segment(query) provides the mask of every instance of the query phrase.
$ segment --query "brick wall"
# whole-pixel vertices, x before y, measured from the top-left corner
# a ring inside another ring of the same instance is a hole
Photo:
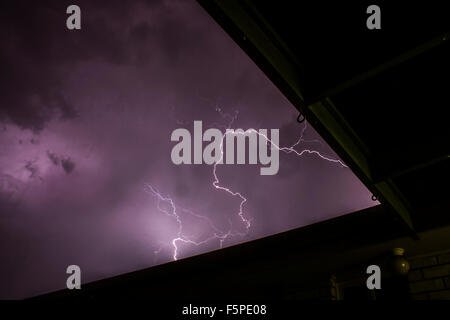
[[[411,258],[409,260],[411,268],[408,276],[412,299],[417,300],[450,300],[450,251],[431,255]]]

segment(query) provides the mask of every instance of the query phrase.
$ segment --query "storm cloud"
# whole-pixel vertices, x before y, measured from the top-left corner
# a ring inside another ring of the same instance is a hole
[[[82,30],[66,29],[66,9],[72,1],[3,1],[0,8],[0,59],[1,63],[0,110],[0,298],[20,298],[64,288],[67,265],[79,264],[86,282],[174,260],[172,242],[179,230],[170,202],[160,199],[148,188],[149,184],[163,197],[172,199],[183,223],[183,236],[201,243],[215,235],[231,234],[222,243],[227,246],[284,231],[347,213],[373,205],[369,193],[348,168],[307,152],[300,157],[292,153],[280,153],[280,167],[277,176],[259,176],[259,166],[246,165],[218,166],[217,173],[220,184],[240,193],[246,197],[243,216],[252,223],[248,231],[238,212],[242,199],[214,187],[213,167],[206,165],[174,165],[170,159],[172,131],[181,127],[192,130],[194,120],[202,120],[205,128],[225,129],[232,122],[232,128],[280,128],[280,146],[291,146],[297,142],[296,150],[312,149],[331,158],[338,158],[309,125],[296,123],[297,111],[270,81],[195,1],[77,1],[82,13]],[[177,259],[220,248],[220,239],[213,239],[197,246],[180,242]]]

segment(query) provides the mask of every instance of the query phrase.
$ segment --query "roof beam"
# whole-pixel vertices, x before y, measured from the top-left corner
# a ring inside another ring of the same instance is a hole
[[[308,121],[361,180],[376,196],[381,202],[392,209],[412,236],[417,238],[410,215],[410,206],[397,189],[391,180],[384,180],[373,184],[373,177],[370,165],[370,150],[365,146],[332,103],[330,99],[325,97],[319,101],[308,106],[305,102],[302,93],[302,67],[288,48],[270,26],[247,1],[229,0],[225,1],[215,0],[197,0],[220,25],[255,62],[289,100],[305,117]]]

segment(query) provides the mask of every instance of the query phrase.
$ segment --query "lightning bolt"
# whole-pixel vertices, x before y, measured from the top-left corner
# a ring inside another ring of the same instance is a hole
[[[303,142],[312,142],[321,143],[321,140],[306,140],[303,138],[308,125],[306,121],[299,138],[295,143],[287,147],[280,147],[271,140],[268,136],[261,133],[254,129],[249,129],[245,131],[237,131],[230,130],[232,125],[238,116],[238,110],[232,115],[224,112],[217,104],[215,109],[223,119],[229,119],[228,125],[219,125],[225,129],[225,133],[222,137],[220,148],[221,154],[219,160],[214,163],[212,172],[213,176],[212,186],[217,190],[225,192],[234,197],[240,198],[239,209],[237,214],[245,228],[245,233],[234,231],[233,225],[230,219],[228,231],[219,230],[208,217],[197,214],[189,210],[176,205],[172,198],[162,195],[156,188],[147,183],[144,190],[157,198],[157,209],[161,212],[175,220],[178,227],[176,236],[171,240],[170,244],[173,248],[173,252],[172,257],[175,262],[178,258],[179,250],[178,243],[190,244],[196,246],[200,246],[214,240],[219,240],[219,248],[223,248],[223,243],[229,238],[235,236],[245,236],[250,232],[251,224],[251,219],[246,217],[244,213],[244,205],[248,199],[241,193],[221,184],[217,171],[217,165],[221,163],[224,155],[223,148],[223,142],[227,135],[244,135],[250,133],[255,133],[264,138],[267,144],[270,144],[271,149],[276,149],[287,154],[292,153],[298,157],[308,154],[312,154],[317,156],[321,159],[333,163],[337,163],[343,167],[347,167],[341,160],[332,158],[321,154],[318,150],[306,149],[299,151],[296,148]],[[206,220],[213,231],[211,236],[201,241],[197,241],[185,235],[183,231],[183,225],[181,216],[179,214],[180,210],[185,212],[197,218]],[[162,202],[169,204],[170,210],[160,206]],[[158,250],[153,252],[157,255],[164,246],[161,246]]]
[[[231,234],[231,230],[225,233],[215,227],[211,220],[204,216],[195,213],[187,209],[176,206],[173,200],[169,197],[164,197],[156,188],[149,184],[145,184],[145,191],[151,194],[157,198],[157,209],[161,212],[175,220],[178,226],[177,236],[173,240],[172,238],[171,244],[173,247],[173,260],[178,260],[178,248],[177,243],[180,242],[197,246],[207,243],[214,239],[220,240],[219,241],[221,249],[223,245],[223,241]],[[184,211],[195,217],[206,220],[214,231],[213,235],[204,240],[200,241],[195,241],[189,238],[183,234],[183,227],[182,220],[179,214],[177,209]],[[167,202],[170,206],[170,210],[161,207],[161,202]],[[162,246],[153,253],[158,254],[162,250],[163,246]]]

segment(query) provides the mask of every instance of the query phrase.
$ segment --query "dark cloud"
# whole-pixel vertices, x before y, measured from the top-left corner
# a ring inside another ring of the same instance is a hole
[[[116,30],[107,21],[107,15],[102,16],[101,6],[96,5],[101,11],[90,11],[91,3],[86,1],[77,1],[83,9],[83,28],[90,31],[87,37],[85,30],[77,31],[69,31],[65,26],[67,15],[65,14],[69,1],[19,1],[2,2],[0,9],[1,13],[1,19],[0,40],[2,44],[2,49],[0,53],[0,64],[2,72],[0,78],[0,120],[10,121],[24,128],[40,131],[51,118],[73,119],[77,116],[76,106],[69,103],[64,97],[64,89],[61,84],[70,74],[65,73],[62,68],[90,59],[104,59],[109,62],[120,64],[126,61],[125,51],[126,43],[118,37]],[[130,7],[117,2],[106,11],[114,16],[125,16]]]
[[[82,10],[82,29],[77,31],[69,31],[65,26],[67,16],[65,9],[73,2],[67,1],[27,1],[19,0],[5,2],[1,4],[0,39],[2,47],[0,54],[0,64],[2,71],[0,78],[0,120],[12,122],[24,128],[39,131],[53,118],[72,119],[78,115],[77,107],[65,99],[65,89],[61,84],[71,74],[66,71],[81,61],[90,61],[95,60],[117,65],[130,64],[138,65],[157,59],[165,64],[175,65],[183,61],[187,51],[191,54],[201,54],[207,49],[203,40],[204,32],[200,32],[194,24],[183,30],[179,28],[181,12],[177,11],[178,0],[162,5],[157,1],[77,1]],[[133,22],[131,15],[140,6],[154,9],[155,14],[149,17],[151,22],[143,21]]]
[[[65,173],[70,174],[75,168],[75,162],[68,157],[65,158],[57,155],[56,154],[49,151],[47,151],[47,156],[49,160],[53,163],[53,165],[57,166],[60,164]]]
[[[55,165],[59,165],[60,161],[59,157],[55,154],[51,152],[47,151],[47,155],[51,162]]]
[[[75,163],[69,158],[65,158],[67,159],[62,159],[61,162],[62,167],[67,174],[71,173],[74,169],[75,167]]]
[[[36,165],[36,160],[28,160],[30,161],[26,161],[26,163],[24,167],[29,173],[29,178],[33,178],[37,176],[39,170],[37,166]]]

